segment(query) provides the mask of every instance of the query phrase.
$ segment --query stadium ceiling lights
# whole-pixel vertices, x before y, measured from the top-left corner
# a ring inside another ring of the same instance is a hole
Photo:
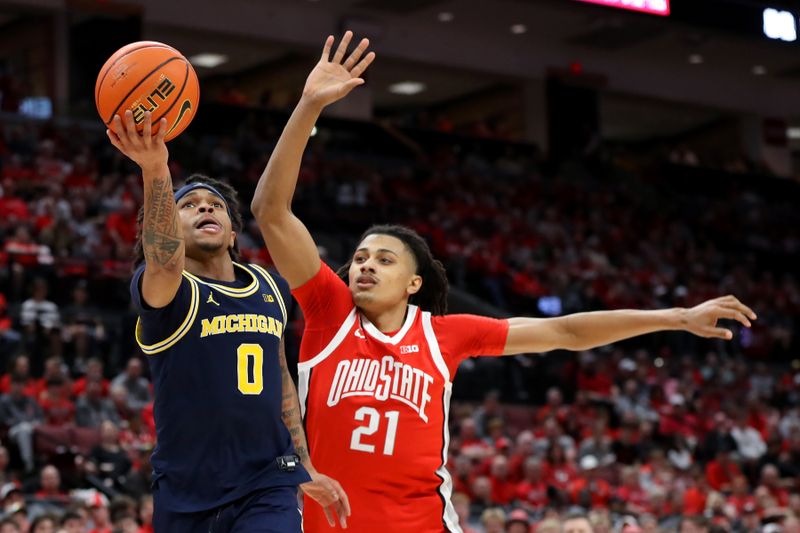
[[[415,95],[425,90],[427,86],[423,83],[414,81],[404,81],[396,83],[389,86],[389,92],[402,95]]]
[[[439,21],[445,23],[450,22],[454,20],[454,14],[451,12],[440,12],[437,17]]]
[[[190,63],[195,66],[209,68],[214,68],[228,61],[228,57],[222,54],[208,53],[201,53],[189,57]]]
[[[516,35],[523,34],[527,32],[527,28],[526,25],[522,24],[515,24],[510,27],[511,34],[512,33]]]

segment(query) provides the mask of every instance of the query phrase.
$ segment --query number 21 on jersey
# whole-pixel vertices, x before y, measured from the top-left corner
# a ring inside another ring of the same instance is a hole
[[[372,407],[366,406],[361,406],[355,413],[355,420],[361,422],[366,421],[366,425],[362,425],[354,429],[351,436],[350,449],[368,453],[375,453],[376,446],[368,442],[362,442],[362,438],[371,436],[377,432],[381,423],[381,416],[378,410]],[[393,455],[399,416],[399,411],[389,411],[384,413],[387,423],[386,435],[382,450],[384,455]]]

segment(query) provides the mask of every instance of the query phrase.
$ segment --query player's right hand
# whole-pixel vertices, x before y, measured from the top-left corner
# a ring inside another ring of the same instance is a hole
[[[342,99],[353,89],[365,82],[361,77],[375,57],[375,52],[370,52],[362,58],[364,53],[369,45],[369,39],[363,38],[348,58],[344,60],[345,53],[353,35],[352,31],[347,30],[331,59],[331,50],[335,40],[333,35],[327,37],[320,60],[308,76],[303,92],[303,99],[321,108]]]
[[[137,132],[132,112],[127,109],[122,119],[118,114],[114,116],[110,128],[106,132],[112,144],[124,154],[136,163],[143,169],[155,168],[168,162],[168,151],[164,141],[167,131],[167,120],[162,118],[157,125],[158,130],[153,134],[152,116],[150,112],[145,113],[142,133]]]
[[[349,501],[347,495],[339,483],[334,479],[313,470],[309,470],[312,481],[300,485],[300,489],[307,495],[313,499],[322,506],[330,527],[335,527],[336,525],[334,514],[338,517],[340,525],[343,529],[347,529],[347,518],[351,513]]]

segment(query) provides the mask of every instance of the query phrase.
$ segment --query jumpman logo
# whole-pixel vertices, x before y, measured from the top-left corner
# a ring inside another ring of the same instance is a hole
[[[206,302],[207,303],[212,303],[218,306],[221,305],[213,299],[213,292],[211,292]]]

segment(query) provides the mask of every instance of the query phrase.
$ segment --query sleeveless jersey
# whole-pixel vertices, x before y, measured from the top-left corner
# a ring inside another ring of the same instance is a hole
[[[288,287],[285,281],[258,266],[233,263],[237,281],[225,282],[198,277],[184,271],[180,287],[173,301],[163,308],[150,308],[141,295],[142,265],[135,273],[131,283],[131,294],[139,314],[136,331],[136,340],[149,361],[155,392],[154,415],[158,442],[152,457],[155,496],[165,508],[178,512],[192,512],[212,509],[243,497],[258,489],[280,486],[294,486],[310,479],[303,468],[288,473],[279,469],[276,457],[295,453],[291,438],[281,418],[282,389],[279,348],[287,318]]]
[[[448,444],[448,413],[453,377],[459,362],[468,356],[480,354],[495,355],[502,353],[508,330],[507,321],[464,315],[435,317],[410,304],[403,327],[394,334],[383,334],[355,308],[349,288],[323,263],[318,274],[294,293],[304,312],[306,323],[298,368],[300,401],[305,420],[312,462],[318,470],[338,480],[348,494],[352,510],[347,529],[359,533],[377,532],[460,532],[457,515],[450,501],[452,481],[446,467]],[[305,498],[304,531],[310,533],[329,530],[322,509]]]

